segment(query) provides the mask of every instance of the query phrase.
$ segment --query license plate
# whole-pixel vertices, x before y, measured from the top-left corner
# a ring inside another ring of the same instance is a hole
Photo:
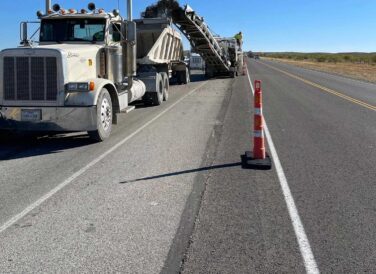
[[[21,110],[21,121],[40,121],[42,117],[41,116],[41,110],[37,109],[32,110],[30,109],[25,109]]]

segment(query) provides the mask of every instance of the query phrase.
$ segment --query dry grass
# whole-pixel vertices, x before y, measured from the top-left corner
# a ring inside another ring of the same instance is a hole
[[[376,65],[367,64],[345,63],[332,63],[309,61],[304,61],[290,60],[278,58],[262,57],[265,59],[267,59],[285,63],[290,64],[301,67],[332,73],[356,79],[363,80],[370,82],[376,83]]]

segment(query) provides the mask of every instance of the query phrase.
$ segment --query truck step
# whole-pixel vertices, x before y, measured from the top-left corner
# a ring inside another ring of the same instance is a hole
[[[129,106],[127,107],[123,110],[119,113],[128,113],[134,110],[135,108],[135,106]]]
[[[125,114],[129,113],[130,112],[135,109],[135,106],[129,106],[127,107],[119,113],[115,113],[117,114],[115,115],[113,120],[113,124],[119,124],[119,122],[121,122],[124,118]]]

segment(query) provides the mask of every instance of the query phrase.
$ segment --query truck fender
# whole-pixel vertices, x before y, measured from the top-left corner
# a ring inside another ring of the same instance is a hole
[[[101,90],[102,90],[105,86],[109,93],[110,93],[113,104],[118,105],[117,89],[115,85],[110,81],[106,79],[97,79],[94,81],[95,85],[95,98],[94,105],[96,105],[98,100],[99,95]]]
[[[146,92],[160,92],[159,87],[159,82],[162,81],[163,81],[162,75],[161,73],[151,72],[149,73],[143,73],[139,75],[139,80],[140,80],[145,84],[146,88]]]

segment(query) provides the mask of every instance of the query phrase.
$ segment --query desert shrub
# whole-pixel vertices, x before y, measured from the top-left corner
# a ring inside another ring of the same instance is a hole
[[[315,58],[317,62],[325,62],[326,61],[326,57],[322,56],[318,56]]]
[[[330,56],[326,57],[327,62],[334,63],[336,63],[340,61],[340,58],[337,56]]]
[[[305,60],[305,56],[303,55],[297,55],[297,57],[296,55],[294,59],[297,60],[302,61],[300,60]]]
[[[352,56],[348,55],[344,55],[346,56],[343,56],[343,60],[346,62],[350,62],[354,60],[353,59]]]

